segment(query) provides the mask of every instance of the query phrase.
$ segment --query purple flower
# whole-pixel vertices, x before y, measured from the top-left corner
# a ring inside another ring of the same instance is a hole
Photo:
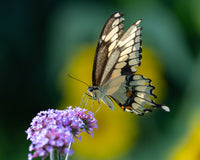
[[[34,153],[28,155],[28,160],[32,160],[32,158],[39,157],[46,158],[52,150],[57,150],[63,155],[67,154],[69,151],[69,154],[73,154],[72,150],[68,150],[69,145],[74,142],[74,137],[80,140],[80,136],[79,135],[83,130],[92,136],[93,134],[93,128],[97,128],[97,122],[92,112],[88,112],[88,114],[86,114],[87,110],[79,107],[74,108],[68,107],[67,109],[63,110],[58,110],[50,109],[46,111],[42,111],[38,113],[36,117],[34,117],[30,125],[32,125],[26,130],[27,136],[27,140],[28,138],[32,142],[29,148],[29,151],[34,151]]]

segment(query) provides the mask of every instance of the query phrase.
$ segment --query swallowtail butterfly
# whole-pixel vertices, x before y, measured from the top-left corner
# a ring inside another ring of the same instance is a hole
[[[171,110],[167,106],[163,105],[156,104],[152,99],[157,97],[153,94],[154,86],[151,85],[151,80],[139,74],[134,74],[137,70],[136,67],[140,66],[142,49],[141,30],[143,29],[139,26],[141,19],[132,24],[128,30],[123,34],[123,24],[122,24],[124,20],[122,12],[117,12],[112,14],[105,24],[101,33],[96,50],[93,67],[92,80],[93,86],[87,88],[88,92],[91,94],[93,99],[103,101],[110,109],[114,110],[114,100],[123,110],[140,115],[144,115],[144,113],[151,112],[153,108],[160,108],[168,112]]]

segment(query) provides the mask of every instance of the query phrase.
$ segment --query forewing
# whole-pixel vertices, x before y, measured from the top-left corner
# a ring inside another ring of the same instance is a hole
[[[128,75],[136,72],[137,70],[136,66],[137,67],[140,66],[141,62],[142,54],[142,47],[141,32],[142,28],[137,26],[140,24],[141,20],[138,20],[128,29],[118,42],[117,47],[120,51],[120,54],[117,62],[113,70],[113,72],[111,76],[111,78],[114,78],[121,75]]]
[[[140,65],[142,49],[141,30],[142,28],[137,26],[140,24],[141,20],[138,20],[132,25],[130,27],[122,36],[118,41],[117,44],[110,54],[109,57],[108,61],[105,67],[100,84],[102,85],[105,84],[108,79],[112,79],[119,76],[124,75],[128,75],[136,72],[137,71],[136,67]]]
[[[101,33],[98,43],[96,51],[94,60],[92,78],[93,86],[99,86],[105,67],[106,63],[107,65],[108,58],[111,53],[115,47],[116,47],[117,43],[121,37],[123,30],[123,26],[122,22],[125,20],[121,17],[124,15],[120,12],[115,12],[117,13],[112,14],[105,24]]]

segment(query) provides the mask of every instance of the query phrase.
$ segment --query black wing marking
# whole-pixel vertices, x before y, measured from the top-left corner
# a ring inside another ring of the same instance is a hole
[[[92,78],[93,86],[99,86],[99,84],[101,80],[103,72],[104,72],[105,66],[107,64],[108,58],[112,51],[115,47],[118,41],[122,34],[123,30],[123,26],[122,22],[125,20],[121,17],[124,15],[120,12],[117,12],[112,14],[105,24],[101,33],[97,47],[94,60]]]

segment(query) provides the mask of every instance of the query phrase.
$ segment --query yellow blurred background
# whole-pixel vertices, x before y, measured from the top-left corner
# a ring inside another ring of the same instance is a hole
[[[139,1],[133,0],[111,0],[93,1],[89,0],[81,1],[69,1],[65,0],[59,1],[46,0],[42,1],[26,0],[16,1],[12,0],[8,2],[2,2],[0,6],[1,15],[0,58],[0,92],[1,96],[0,129],[0,160],[20,160],[27,159],[28,149],[30,142],[26,140],[25,130],[29,127],[31,120],[39,111],[54,108],[64,109],[68,106],[78,106],[84,93],[87,92],[87,86],[68,77],[67,73],[91,85],[93,60],[98,39],[102,28],[108,17],[115,11],[120,11],[124,13],[125,23],[125,30],[135,21],[142,18],[142,35],[143,45],[142,62],[137,73],[142,74],[146,77],[152,79],[152,84],[156,87],[154,93],[158,96],[156,102],[168,105],[171,110],[170,114],[160,110],[156,110],[142,117],[125,112],[116,105],[114,112],[103,104],[95,116],[98,122],[98,127],[94,132],[93,138],[83,133],[81,142],[76,141],[71,147],[75,152],[70,159],[75,160],[122,160],[200,160],[200,44],[200,1],[196,0],[187,1],[175,0],[143,0]],[[99,106],[96,101],[92,111],[97,110]],[[88,110],[91,104],[88,100]]]

